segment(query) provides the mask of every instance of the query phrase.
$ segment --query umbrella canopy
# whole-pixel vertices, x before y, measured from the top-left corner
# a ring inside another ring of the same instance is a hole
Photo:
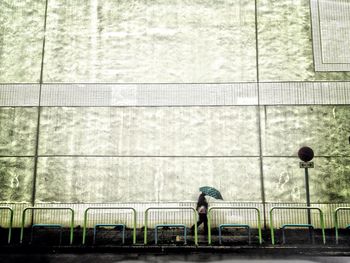
[[[216,189],[212,187],[206,186],[204,186],[199,188],[199,191],[203,192],[204,194],[212,197],[216,199],[219,199],[223,200],[221,193]]]

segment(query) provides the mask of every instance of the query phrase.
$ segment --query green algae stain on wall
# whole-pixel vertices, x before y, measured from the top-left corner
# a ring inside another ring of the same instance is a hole
[[[350,147],[349,143],[350,129],[350,106],[330,106],[310,105],[308,106],[266,106],[264,111],[261,116],[262,120],[263,154],[266,156],[296,156],[299,148],[306,145],[314,149],[315,155],[322,156],[350,156]]]
[[[317,157],[314,160],[315,168],[309,170],[311,202],[339,203],[344,202],[350,202],[350,188],[349,190],[350,174],[349,157],[333,157],[329,158]],[[272,157],[268,158],[264,158],[265,190],[266,200],[272,202],[305,202],[306,198],[304,178],[304,169],[299,168],[300,161],[297,157],[293,158],[277,157]]]
[[[267,106],[262,116],[262,121],[263,155],[268,157],[263,158],[266,196],[267,201],[276,201],[303,202],[305,199],[304,170],[299,168],[299,160],[296,155],[301,146],[310,146],[314,151],[316,156],[323,156],[314,158],[315,168],[310,170],[310,175],[312,202],[350,202],[350,191],[349,187],[350,173],[349,159],[350,153],[349,137],[350,133],[350,106],[330,106],[311,105],[307,106]]]
[[[33,178],[34,160],[33,158],[17,157],[18,158],[12,157],[1,157],[0,160],[0,202],[31,202],[33,189]]]
[[[34,158],[30,157],[19,157],[22,156],[33,156],[35,153],[36,133],[37,121],[37,108],[31,107],[27,107],[23,108],[19,107],[4,107],[0,109],[0,156],[17,156],[15,157],[0,157],[0,202],[30,202],[32,198],[33,187],[34,162]]]
[[[318,195],[317,201],[332,202],[350,202],[350,158],[348,157],[333,157],[329,158],[323,158],[318,161],[316,158],[315,162],[321,172],[313,177],[314,192]]]

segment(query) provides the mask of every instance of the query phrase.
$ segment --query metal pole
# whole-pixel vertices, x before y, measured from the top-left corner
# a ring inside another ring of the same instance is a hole
[[[310,199],[309,182],[309,178],[308,169],[306,166],[305,171],[305,178],[306,196],[306,201],[307,207],[310,207]],[[308,224],[311,225],[311,210],[309,209],[307,209],[307,212]],[[309,229],[310,241],[312,238],[312,229],[310,226]]]
[[[306,203],[309,208],[310,205],[310,198],[309,183],[309,179],[308,168],[305,168],[305,177],[306,193]],[[308,210],[308,224],[311,224],[311,221],[310,210]]]

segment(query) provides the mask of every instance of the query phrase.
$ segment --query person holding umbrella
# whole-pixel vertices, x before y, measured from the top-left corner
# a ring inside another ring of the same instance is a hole
[[[207,215],[208,207],[208,203],[205,197],[206,194],[202,192],[199,196],[198,199],[196,209],[198,213],[198,218],[197,227],[199,227],[203,222],[204,224],[204,234],[207,235],[208,231],[208,222]],[[191,228],[191,232],[193,233],[195,226],[194,224]]]
[[[223,199],[219,191],[212,187],[205,186],[198,189],[202,192],[201,193],[198,198],[196,209],[198,213],[199,218],[197,223],[197,227],[199,227],[203,222],[204,224],[204,234],[207,235],[208,233],[208,220],[207,216],[208,208],[208,203],[205,197],[207,195],[208,195],[217,199],[219,199],[223,200]],[[191,232],[193,233],[195,226],[194,224],[191,228]]]

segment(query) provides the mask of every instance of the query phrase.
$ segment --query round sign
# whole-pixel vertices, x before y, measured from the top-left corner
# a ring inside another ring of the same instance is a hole
[[[314,156],[314,154],[313,150],[309,147],[305,146],[305,147],[300,148],[298,152],[298,155],[301,160],[305,162],[308,162],[312,160]]]

